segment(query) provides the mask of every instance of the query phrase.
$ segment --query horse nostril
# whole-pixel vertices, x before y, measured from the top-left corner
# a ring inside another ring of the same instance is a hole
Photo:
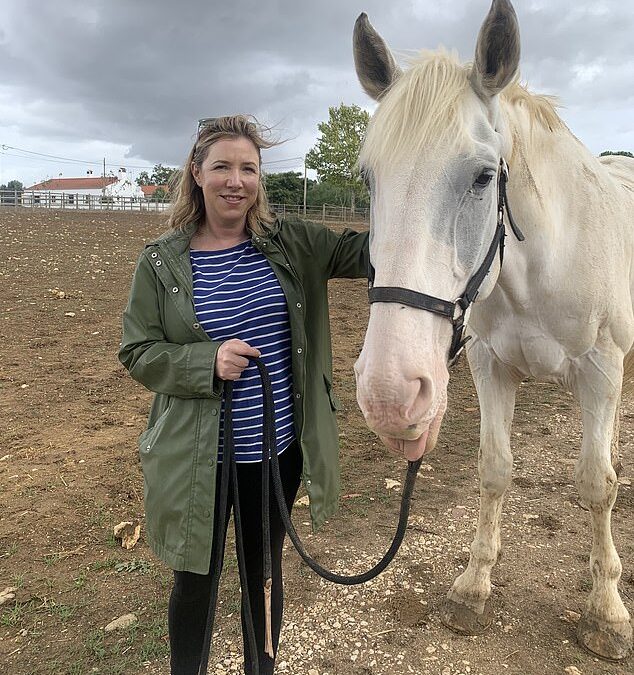
[[[406,415],[409,421],[413,421],[410,428],[415,426],[431,407],[434,400],[435,389],[433,381],[428,377],[423,377],[418,379],[419,385],[419,389],[413,402]]]

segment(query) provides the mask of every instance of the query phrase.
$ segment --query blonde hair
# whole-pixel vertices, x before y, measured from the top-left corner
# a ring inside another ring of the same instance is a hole
[[[174,191],[174,198],[170,212],[168,223],[172,229],[183,229],[188,225],[194,223],[198,226],[205,220],[205,209],[203,192],[194,179],[191,169],[192,164],[200,167],[206,158],[210,147],[219,140],[224,139],[246,138],[251,141],[258,151],[260,177],[256,201],[247,213],[247,229],[258,234],[264,234],[263,224],[268,225],[274,221],[274,216],[270,210],[263,181],[260,150],[278,145],[277,141],[265,139],[264,134],[269,130],[261,126],[254,117],[240,114],[202,120],[200,121],[197,139],[188,156],[183,170],[176,179],[178,182]]]
[[[460,64],[455,54],[440,50],[436,52],[423,52],[416,58],[410,60],[410,67],[389,88],[369,124],[359,158],[360,165],[367,168],[375,168],[380,165],[394,166],[406,151],[419,155],[423,145],[433,139],[447,139],[456,144],[460,142],[470,143],[461,105],[464,96],[471,91],[470,80],[472,63]],[[551,132],[566,128],[556,110],[556,99],[550,96],[534,95],[518,82],[519,76],[501,93],[501,99],[514,107],[522,107],[527,111],[531,124],[537,124]]]
[[[448,138],[454,141],[465,137],[465,130],[459,115],[459,102],[469,87],[470,66],[458,63],[456,55],[442,50],[436,53],[422,52],[419,56],[409,60],[411,66],[389,88],[369,124],[359,160],[364,167],[374,168],[382,163],[392,167],[405,151],[419,152],[424,143],[430,139]]]

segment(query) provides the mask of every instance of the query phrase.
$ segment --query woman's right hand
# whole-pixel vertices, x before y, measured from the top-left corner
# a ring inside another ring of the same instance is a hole
[[[260,351],[241,340],[235,339],[224,341],[219,348],[216,356],[215,373],[218,378],[225,380],[238,380],[244,370],[249,364],[249,357],[261,357]]]

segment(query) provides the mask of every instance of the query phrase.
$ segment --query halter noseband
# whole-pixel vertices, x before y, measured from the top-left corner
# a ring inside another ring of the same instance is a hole
[[[375,270],[370,262],[368,275],[369,287],[368,294],[370,303],[380,302],[397,303],[438,314],[450,320],[453,327],[453,334],[448,356],[448,361],[450,366],[456,361],[469,338],[464,336],[465,325],[464,321],[466,311],[477,296],[481,285],[489,272],[498,250],[501,264],[503,260],[505,231],[504,212],[506,211],[511,229],[518,241],[524,241],[524,236],[514,221],[508,203],[506,189],[509,174],[507,162],[501,157],[499,166],[498,181],[498,214],[495,234],[483,262],[469,280],[464,293],[453,302],[401,287],[374,287]]]

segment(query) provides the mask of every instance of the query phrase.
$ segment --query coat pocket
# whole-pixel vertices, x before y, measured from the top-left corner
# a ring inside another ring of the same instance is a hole
[[[324,373],[324,381],[326,389],[327,394],[330,402],[330,406],[332,411],[339,411],[343,409],[343,406],[339,398],[337,397],[332,388],[332,383]]]
[[[158,416],[152,425],[148,427],[145,431],[141,433],[138,439],[138,444],[140,453],[146,453],[150,451],[154,440],[163,426],[173,406],[175,397],[169,396],[165,410]]]

